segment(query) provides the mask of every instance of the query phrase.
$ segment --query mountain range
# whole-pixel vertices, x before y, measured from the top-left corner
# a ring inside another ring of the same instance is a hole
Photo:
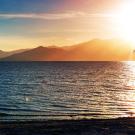
[[[37,48],[29,49],[25,49],[9,52],[0,51],[0,61],[122,61],[134,59],[134,54],[133,56],[130,44],[124,41],[116,39],[106,40],[95,39],[93,40],[75,45],[69,46],[60,47],[54,46],[47,47],[39,46]],[[131,57],[132,54],[132,59]]]
[[[29,49],[18,49],[20,50],[8,51],[9,52],[0,50],[0,59],[3,58],[10,56],[14,54],[21,53],[27,51]]]

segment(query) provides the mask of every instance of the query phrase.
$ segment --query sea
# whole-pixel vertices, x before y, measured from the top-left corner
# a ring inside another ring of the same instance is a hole
[[[109,119],[123,117],[131,117],[135,115],[135,62],[131,61],[126,62],[0,62],[0,121],[14,121],[18,120],[22,121],[29,120],[50,120],[77,119]]]

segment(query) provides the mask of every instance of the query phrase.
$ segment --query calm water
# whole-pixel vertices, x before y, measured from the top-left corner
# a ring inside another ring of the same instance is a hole
[[[0,120],[11,120],[40,119],[67,119],[90,118],[107,118],[124,117],[133,116],[135,112],[135,62],[27,62],[18,63],[10,62],[0,63]]]

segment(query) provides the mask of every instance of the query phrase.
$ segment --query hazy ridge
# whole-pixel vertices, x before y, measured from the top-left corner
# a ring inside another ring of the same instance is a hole
[[[115,39],[109,40],[105,40],[95,39],[84,43],[76,44],[78,45],[59,47],[55,46],[47,47],[40,46],[36,48],[28,50],[24,50],[8,52],[8,53],[1,51],[0,52],[1,61],[116,61],[133,60],[134,58],[133,50],[131,49],[131,45],[128,43],[121,40]]]

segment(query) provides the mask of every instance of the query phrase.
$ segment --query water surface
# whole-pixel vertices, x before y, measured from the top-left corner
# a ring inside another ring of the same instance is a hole
[[[109,118],[124,117],[133,116],[135,112],[135,62],[1,62],[0,65],[0,120],[11,120],[42,119],[61,119],[96,118]]]

